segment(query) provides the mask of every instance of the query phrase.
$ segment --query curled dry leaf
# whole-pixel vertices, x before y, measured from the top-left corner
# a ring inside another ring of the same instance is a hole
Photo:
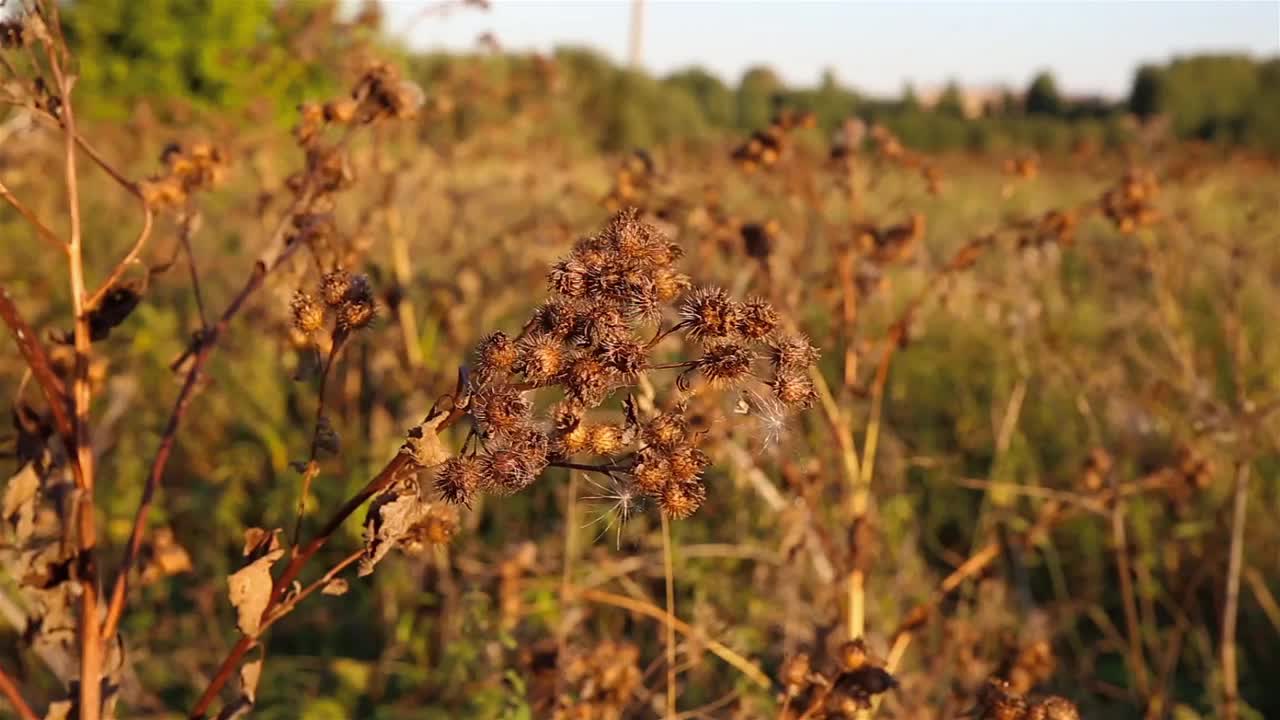
[[[0,516],[13,531],[16,544],[24,544],[31,536],[35,526],[36,502],[40,486],[40,479],[33,464],[28,462],[6,482],[3,498],[0,502]]]
[[[358,573],[361,577],[369,575],[380,560],[418,524],[428,517],[432,504],[423,501],[415,480],[410,477],[391,484],[389,489],[371,503],[365,522],[365,552],[359,562]],[[417,469],[436,467],[449,458],[450,454],[438,436],[437,430],[447,416],[442,412],[410,429],[400,451],[412,459]]]
[[[349,583],[346,579],[340,578],[334,578],[327,583],[321,590],[322,594],[326,595],[339,596],[343,595],[349,591]]]
[[[246,635],[255,636],[259,629],[263,613],[268,605],[273,582],[270,571],[271,567],[285,552],[282,548],[274,548],[250,563],[229,577],[229,598],[237,613],[237,627]]]
[[[256,690],[259,683],[263,662],[263,657],[243,663],[239,673],[240,692],[237,698],[225,706],[217,716],[217,720],[231,720],[247,716],[256,703]]]
[[[369,575],[377,564],[413,527],[426,518],[430,511],[432,504],[422,501],[415,482],[397,484],[377,498],[371,505],[365,523],[365,551],[359,562],[358,573],[361,577]]]
[[[242,552],[245,557],[255,559],[269,553],[280,549],[281,545],[279,537],[282,530],[277,528],[271,532],[261,528],[252,527],[245,530],[244,535],[244,544]]]
[[[145,586],[165,577],[191,571],[192,565],[190,555],[182,545],[178,543],[171,528],[157,528],[151,542],[145,551],[146,560],[141,575],[141,581]]]

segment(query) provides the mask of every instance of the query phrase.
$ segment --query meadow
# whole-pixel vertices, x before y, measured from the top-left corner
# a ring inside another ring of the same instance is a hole
[[[0,532],[0,716],[27,718],[708,718],[1262,718],[1280,715],[1272,674],[1280,664],[1279,406],[1280,178],[1274,156],[1147,133],[1044,152],[1031,147],[920,152],[884,125],[854,118],[828,133],[804,107],[782,107],[756,130],[601,152],[562,127],[577,102],[546,66],[522,89],[463,71],[422,84],[372,52],[345,56],[333,89],[288,112],[287,123],[175,122],[140,110],[126,119],[76,118],[71,54],[55,25],[40,25],[5,51],[8,106],[0,141],[0,394],[12,419],[0,436],[4,482]],[[494,96],[520,98],[500,114],[484,114]]]

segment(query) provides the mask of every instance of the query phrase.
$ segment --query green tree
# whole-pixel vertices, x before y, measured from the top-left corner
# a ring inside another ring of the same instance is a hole
[[[266,0],[75,0],[63,8],[67,37],[78,58],[80,104],[96,115],[117,118],[126,117],[138,101],[185,102],[200,107],[243,108],[252,100],[267,98],[282,110],[296,104],[308,91],[323,84],[316,67],[293,57],[288,35],[289,23],[306,22],[317,14],[335,12],[336,4],[311,2],[281,4]]]
[[[1062,103],[1053,74],[1043,70],[1034,77],[1027,91],[1025,105],[1028,114],[1056,115],[1062,110]]]
[[[937,102],[935,108],[935,112],[945,116],[956,118],[961,118],[965,115],[964,111],[963,98],[958,84],[953,80],[947,84]]]
[[[760,66],[747,69],[740,82],[737,93],[737,124],[739,129],[744,130],[758,129],[766,125],[771,119],[775,109],[775,98],[783,88],[783,84],[776,74],[769,68]]]
[[[699,67],[692,67],[667,76],[664,80],[664,84],[677,88],[695,100],[707,123],[718,128],[728,128],[734,125],[736,117],[736,103],[733,91],[715,75]]]
[[[1159,68],[1151,65],[1144,65],[1137,70],[1133,81],[1128,100],[1128,107],[1130,111],[1139,117],[1145,119],[1157,114],[1162,111],[1162,74]]]

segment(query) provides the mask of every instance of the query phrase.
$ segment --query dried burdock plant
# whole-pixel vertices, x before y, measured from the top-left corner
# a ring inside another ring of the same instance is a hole
[[[529,487],[547,466],[580,469],[602,476],[602,498],[610,498],[624,520],[636,511],[644,497],[670,518],[688,518],[700,508],[709,494],[701,476],[710,461],[699,448],[700,436],[688,428],[687,403],[695,394],[725,392],[750,379],[766,383],[785,408],[804,409],[813,403],[813,389],[806,376],[818,353],[804,338],[780,333],[780,314],[762,298],[739,302],[718,288],[699,288],[680,293],[690,282],[675,268],[682,252],[632,211],[617,213],[599,233],[579,241],[569,255],[555,263],[547,278],[552,297],[536,310],[515,339],[497,331],[477,345],[466,407],[473,426],[464,449],[436,472],[435,486],[448,502],[467,504],[478,493],[508,494]],[[643,418],[629,395],[641,380],[666,371],[675,371],[670,409]],[[664,339],[682,337],[697,356],[684,361],[664,357]],[[623,400],[612,412],[598,409],[612,397]],[[537,413],[539,395],[559,401]],[[654,278],[672,278],[675,289],[660,288]],[[600,459],[594,463],[582,462],[585,455]]]

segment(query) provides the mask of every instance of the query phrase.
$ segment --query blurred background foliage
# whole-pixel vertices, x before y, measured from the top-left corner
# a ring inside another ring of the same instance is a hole
[[[830,133],[852,115],[887,125],[910,146],[931,151],[1033,146],[1041,150],[1065,150],[1082,140],[1119,144],[1136,131],[1134,120],[1168,122],[1173,137],[1280,152],[1280,59],[1217,54],[1182,57],[1136,70],[1128,98],[1065,97],[1050,73],[1041,72],[1026,86],[964,109],[959,87],[951,86],[926,110],[906,87],[901,98],[870,97],[844,85],[828,70],[816,87],[788,87],[766,64],[746,71],[734,84],[695,66],[660,78],[621,66],[589,49],[563,48],[553,58],[571,97],[574,122],[561,130],[605,150],[707,138],[713,134],[762,129],[780,107],[813,111],[821,128]],[[161,0],[140,4],[123,0],[67,3],[67,31],[80,59],[82,102],[98,116],[116,119],[138,112],[140,106],[168,113],[206,111],[224,118],[228,112],[253,110],[286,118],[300,100],[332,86],[328,66],[350,52],[352,32],[377,33],[379,16],[375,5],[343,7],[329,0]],[[416,52],[384,37],[381,50],[402,56],[425,86],[462,73],[498,80],[532,76],[547,59],[503,52],[489,41],[470,54]],[[520,111],[513,98],[467,98],[468,111],[494,119]],[[355,24],[340,22],[358,10]]]

